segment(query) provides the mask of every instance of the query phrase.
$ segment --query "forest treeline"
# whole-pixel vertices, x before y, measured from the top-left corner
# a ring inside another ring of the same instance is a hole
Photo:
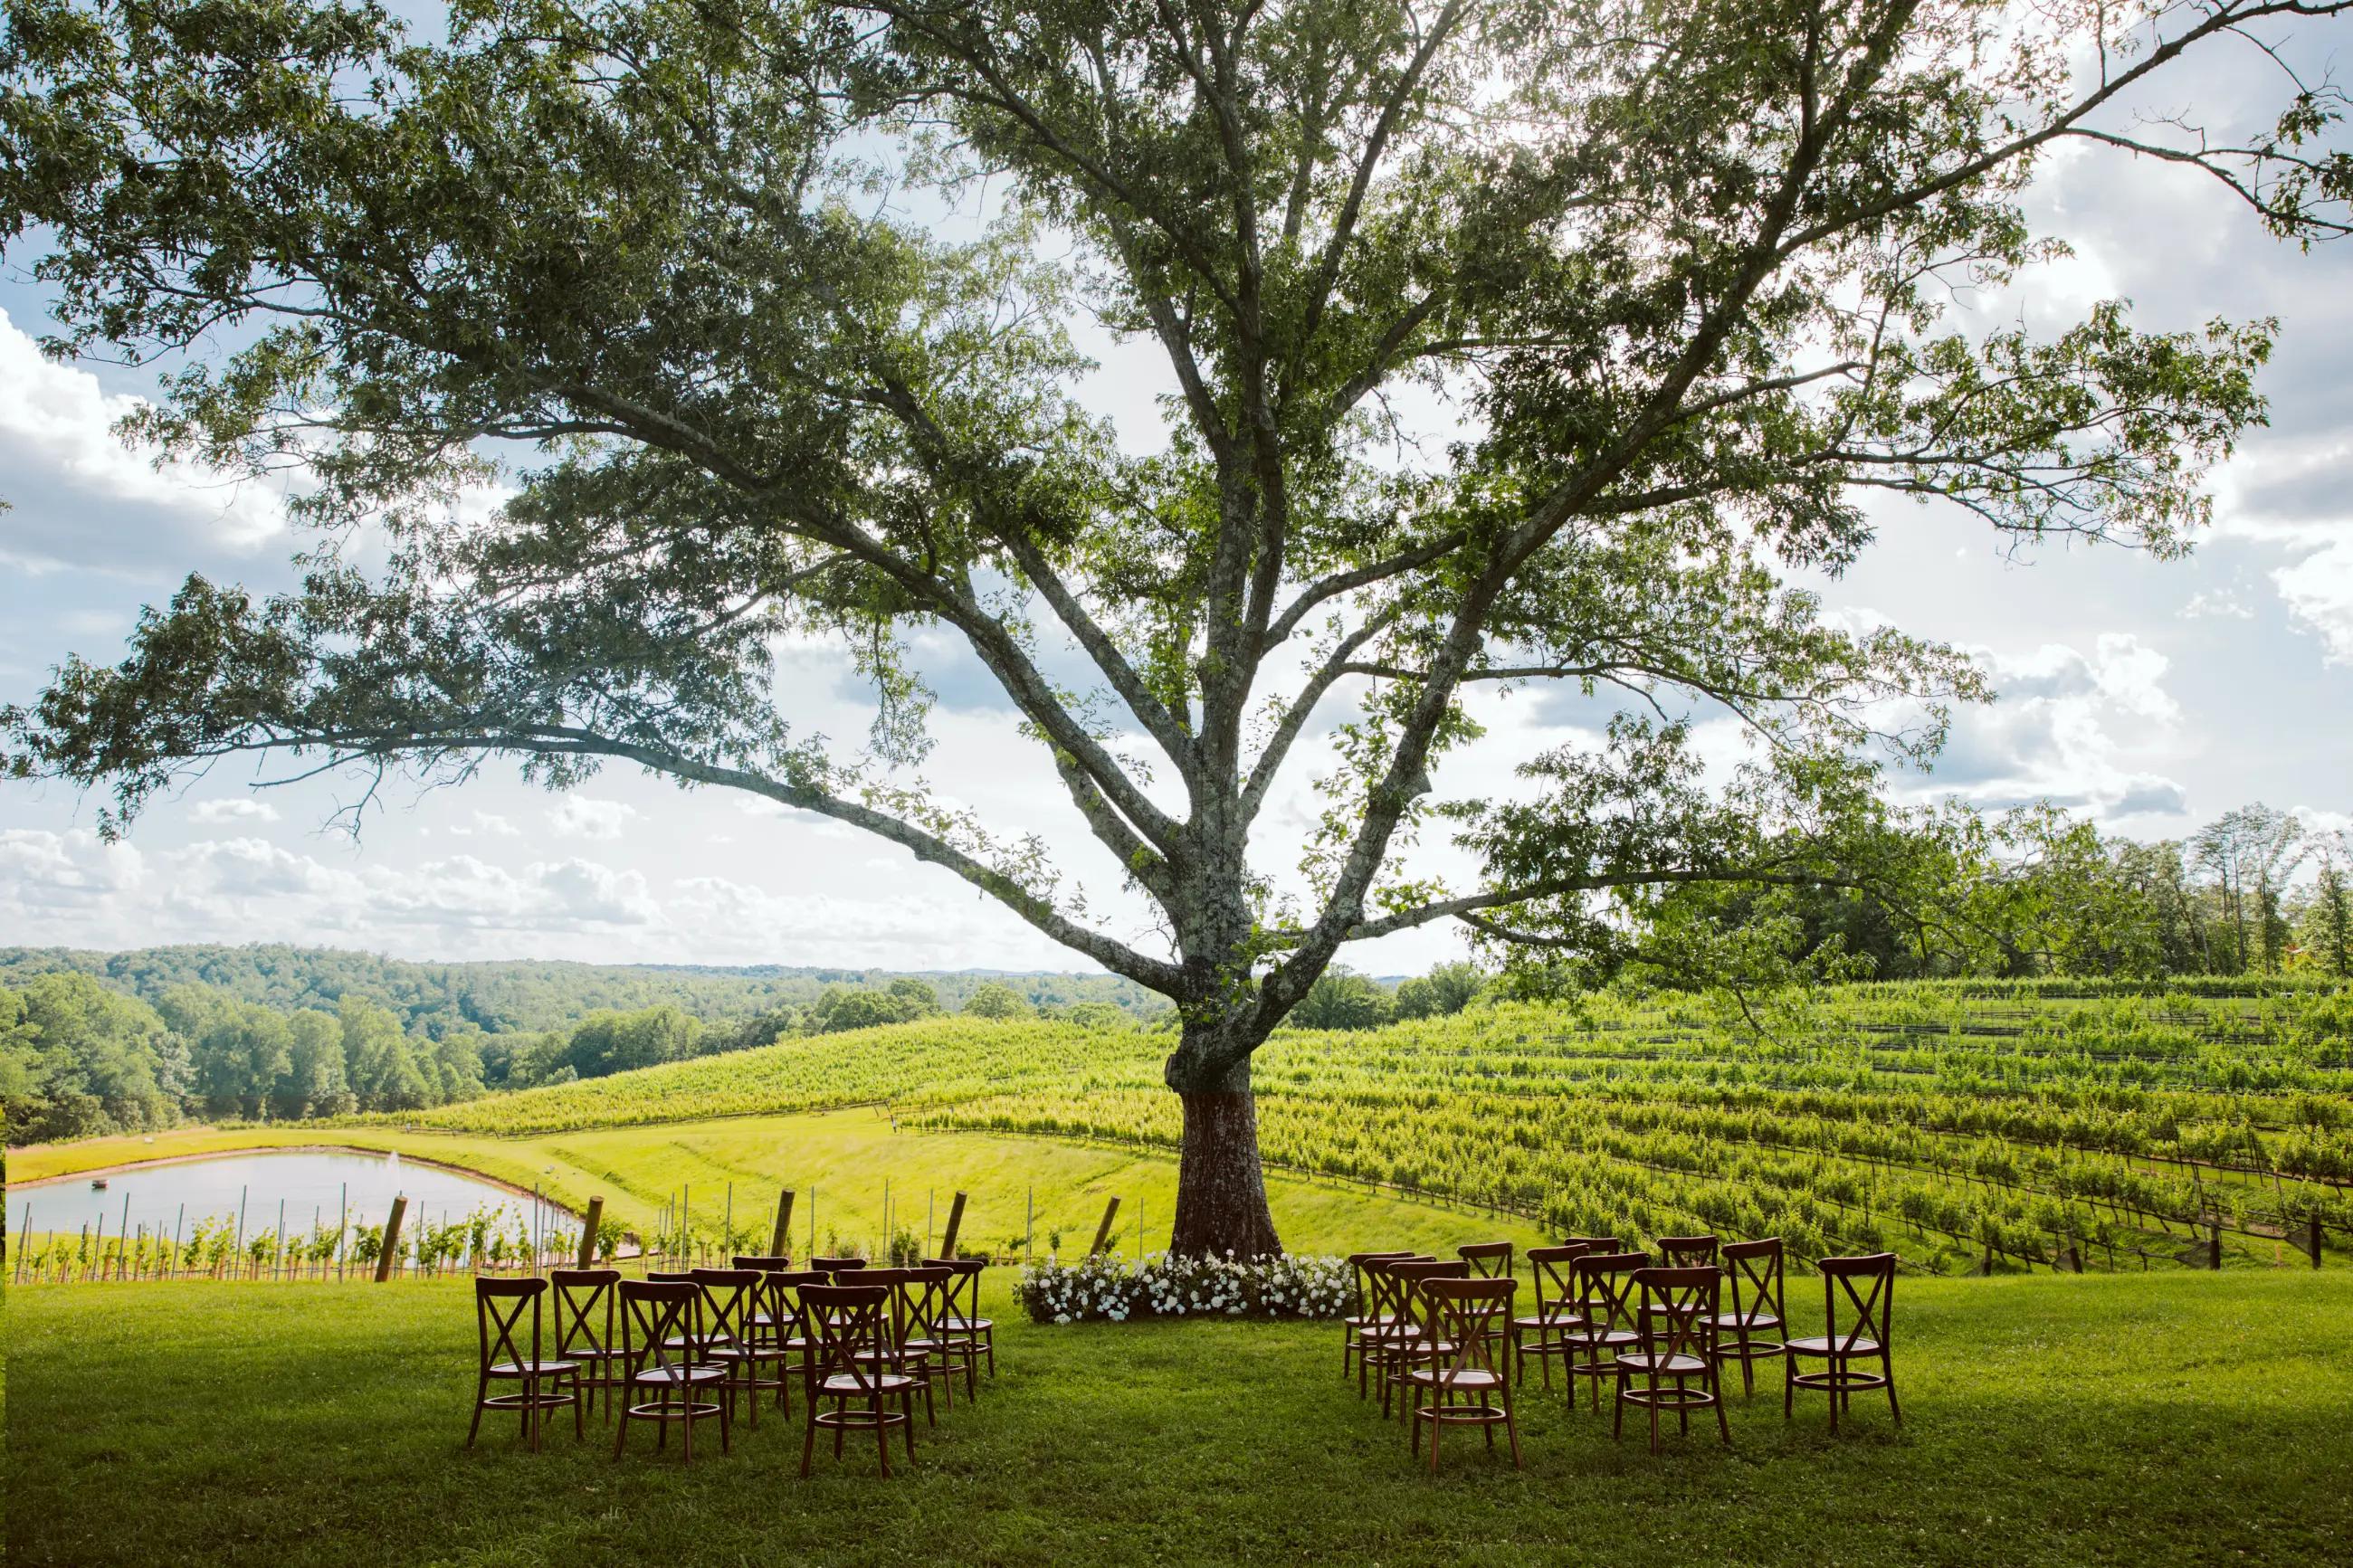
[[[405,964],[370,955],[276,947],[186,947],[109,954],[17,949],[0,955],[0,1103],[7,1142],[17,1143],[164,1128],[186,1119],[289,1120],[427,1109],[480,1096],[765,1045],[792,1034],[833,1032],[957,1011],[990,1017],[1056,1016],[1097,1027],[1122,1027],[1150,1015],[1125,982],[1091,975],[874,975],[857,971],[733,972],[649,970],[565,964]],[[543,1028],[485,1026],[522,1017],[555,1020]]]

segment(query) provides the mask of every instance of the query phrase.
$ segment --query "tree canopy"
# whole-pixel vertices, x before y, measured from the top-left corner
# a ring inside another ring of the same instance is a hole
[[[2181,59],[2342,14],[2326,0],[1301,0],[1222,4],[461,0],[432,37],[367,4],[18,0],[0,62],[0,233],[58,293],[59,351],[170,360],[168,393],[133,432],[228,469],[299,469],[295,510],[325,531],[301,592],[271,597],[193,577],[112,668],[70,660],[35,705],[5,716],[9,769],[109,787],[111,832],[191,769],[244,752],[454,782],[498,756],[559,787],[610,763],[755,794],[883,836],[993,896],[1039,931],[1177,1004],[1187,1024],[1167,1079],[1188,1100],[1178,1245],[1271,1247],[1247,1112],[1249,1055],[1352,941],[1458,920],[1505,952],[1767,971],[1787,949],[1769,925],[1651,918],[1677,885],[1848,886],[1898,903],[1936,823],[1886,805],[1880,770],[1926,756],[1981,675],[1953,648],[1831,618],[1787,573],[1843,567],[1870,543],[1873,497],[1934,499],[2024,541],[2065,534],[2178,552],[2208,515],[2201,476],[2255,420],[2270,321],[2146,331],[2115,300],[2053,332],[1964,321],[1955,293],[1998,288],[2059,253],[2021,195],[2059,146],[2158,159],[2225,184],[2277,236],[2306,244],[2346,232],[2353,160],[2333,146],[2342,94],[2285,73],[2276,116],[2246,136],[2129,115]],[[926,781],[928,688],[915,639],[946,631],[993,677],[1113,871],[1155,907],[1158,939],[1121,934],[1036,837],[997,831]],[[1440,796],[1440,764],[1480,737],[1469,691],[1567,682],[1620,705],[1604,740],[1525,758],[1516,794]],[[1155,349],[1167,367],[1165,440],[1140,455],[1084,400],[1079,332],[1093,325]],[[854,747],[797,722],[777,650],[831,644],[872,683],[873,725]],[[1268,842],[1261,812],[1314,732],[1328,810],[1307,845]],[[1485,863],[1475,888],[1412,875],[1398,849],[1441,823]],[[1702,766],[1688,714],[1732,714],[1758,742],[1728,779]],[[380,570],[337,547],[364,522],[394,542]],[[1052,673],[1060,642],[1086,661],[1082,685]]]

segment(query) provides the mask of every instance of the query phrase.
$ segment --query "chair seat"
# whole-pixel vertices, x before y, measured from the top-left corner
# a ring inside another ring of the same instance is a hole
[[[649,1367],[632,1375],[630,1381],[633,1384],[647,1386],[688,1386],[723,1381],[726,1374],[723,1368],[713,1366]]]
[[[1513,1320],[1514,1326],[1525,1329],[1556,1328],[1581,1326],[1587,1320],[1580,1314],[1564,1310],[1549,1313],[1517,1317]]]
[[[1397,1321],[1394,1314],[1363,1314],[1345,1317],[1342,1321],[1345,1326],[1354,1329],[1389,1325]]]
[[[1737,1331],[1741,1330],[1778,1329],[1783,1325],[1780,1319],[1769,1313],[1757,1313],[1745,1318],[1733,1313],[1718,1313],[1711,1321],[1716,1328]]]
[[[1407,1355],[1419,1358],[1438,1355],[1450,1355],[1455,1352],[1458,1347],[1454,1342],[1416,1339],[1406,1342],[1402,1347]]]
[[[577,1363],[568,1360],[541,1360],[534,1361],[494,1363],[488,1370],[491,1377],[522,1377],[527,1375],[543,1375],[558,1372],[577,1370]]]
[[[1639,1373],[1656,1372],[1662,1375],[1700,1374],[1707,1371],[1707,1364],[1702,1358],[1689,1354],[1660,1352],[1633,1352],[1619,1355],[1615,1362],[1619,1367]]]
[[[1609,1330],[1579,1336],[1579,1343],[1592,1348],[1608,1349],[1619,1346],[1642,1343],[1644,1336],[1632,1331]]]
[[[837,1373],[827,1376],[820,1387],[823,1393],[861,1395],[877,1393],[894,1393],[915,1386],[917,1381],[914,1377],[895,1373],[882,1373],[869,1375],[863,1379],[850,1373]]]
[[[1501,1387],[1502,1378],[1495,1373],[1477,1368],[1452,1369],[1436,1368],[1415,1368],[1408,1373],[1409,1382],[1420,1385],[1455,1389],[1482,1389]]]
[[[1844,1356],[1874,1356],[1880,1353],[1882,1348],[1878,1341],[1864,1338],[1848,1342],[1842,1337],[1835,1339],[1823,1336],[1806,1336],[1789,1340],[1787,1343],[1788,1350],[1798,1353],[1827,1357]]]
[[[973,1319],[949,1317],[939,1320],[938,1326],[941,1330],[960,1332],[987,1331],[994,1329],[993,1321],[986,1318]]]

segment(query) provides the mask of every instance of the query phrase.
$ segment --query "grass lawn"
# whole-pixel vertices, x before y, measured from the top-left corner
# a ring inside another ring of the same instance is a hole
[[[1654,1458],[1633,1430],[1618,1445],[1601,1416],[1529,1389],[1523,1399],[1525,1474],[1458,1437],[1439,1479],[1409,1463],[1402,1436],[1338,1380],[1334,1328],[1221,1321],[1042,1329],[1010,1321],[1008,1276],[991,1276],[987,1304],[1000,1321],[1000,1379],[919,1436],[916,1466],[884,1482],[867,1450],[798,1479],[799,1427],[774,1420],[688,1468],[638,1444],[617,1466],[606,1427],[532,1456],[503,1425],[462,1451],[475,1331],[463,1283],[20,1288],[6,1301],[9,1563],[569,1564],[664,1560],[680,1563],[1414,1562],[1821,1563],[2342,1562],[2353,1521],[2353,1274],[2251,1272],[1900,1281],[1896,1326],[1905,1426],[1864,1397],[1836,1440],[1816,1398],[1785,1426],[1775,1372],[1751,1405],[1734,1400],[1732,1449],[1698,1430]],[[1815,1281],[1792,1280],[1801,1325],[1820,1310]]]
[[[1148,1250],[1165,1246],[1175,1200],[1176,1161],[1169,1154],[996,1133],[895,1131],[886,1112],[860,1110],[622,1127],[519,1138],[346,1128],[185,1129],[154,1136],[96,1139],[11,1151],[8,1173],[19,1184],[146,1159],[320,1142],[391,1151],[466,1168],[528,1189],[536,1182],[576,1212],[592,1194],[606,1196],[608,1211],[630,1227],[649,1226],[663,1202],[687,1188],[698,1230],[716,1231],[731,1185],[738,1226],[753,1226],[764,1247],[780,1188],[797,1189],[794,1253],[823,1253],[807,1239],[812,1208],[822,1244],[828,1229],[880,1247],[884,1180],[892,1181],[895,1225],[923,1234],[929,1203],[944,1225],[954,1191],[971,1194],[961,1236],[966,1245],[1018,1253],[1034,1190],[1038,1251],[1059,1231],[1066,1252],[1085,1249],[1110,1195],[1123,1200],[1118,1226],[1132,1254],[1139,1206]],[[1524,1247],[1547,1239],[1533,1225],[1341,1183],[1269,1173],[1270,1204],[1290,1250],[1345,1252],[1384,1246],[1451,1248],[1467,1237],[1512,1239]],[[259,1209],[268,1209],[267,1189],[256,1187]]]

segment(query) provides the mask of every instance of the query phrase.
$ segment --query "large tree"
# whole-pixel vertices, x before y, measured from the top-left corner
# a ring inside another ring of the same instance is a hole
[[[2267,323],[2147,332],[2115,301],[2050,334],[1952,317],[1956,292],[1999,288],[2054,252],[2021,202],[2045,157],[2070,142],[2218,180],[2290,240],[2342,233],[2353,173],[2327,142],[2341,98],[2286,74],[2276,121],[2242,138],[2131,118],[2187,59],[2337,15],[2338,3],[1944,0],[466,0],[414,35],[374,7],[258,0],[10,1],[0,89],[0,232],[57,290],[60,352],[171,358],[167,394],[131,433],[216,466],[301,471],[294,507],[326,532],[301,593],[268,598],[193,578],[112,668],[71,660],[7,731],[13,770],[111,787],[111,830],[186,772],[239,752],[452,781],[498,756],[559,787],[607,763],[763,795],[891,838],[1092,960],[1175,999],[1184,1025],[1165,1075],[1185,1108],[1176,1248],[1272,1250],[1250,1090],[1251,1054],[1348,943],[1443,920],[1552,962],[1769,967],[1769,927],[1674,923],[1664,951],[1636,950],[1634,911],[1678,883],[1895,887],[1909,826],[1881,802],[1877,768],[1934,746],[1947,699],[1980,695],[1978,676],[1947,648],[1826,618],[1787,573],[1843,566],[1870,542],[1872,497],[1936,498],[2021,537],[2070,533],[2177,551],[2206,514],[2200,477],[2255,419]],[[925,785],[923,630],[953,634],[1001,686],[1084,826],[1159,919],[1165,948],[1114,938],[1037,840],[996,832]],[[1511,799],[1439,799],[1439,763],[1479,736],[1469,692],[1538,681],[1620,699],[1605,742],[1530,757]],[[835,638],[877,691],[872,733],[853,751],[798,726],[774,658],[784,639]],[[1166,363],[1166,442],[1142,457],[1083,403],[1082,339],[1103,329]],[[1321,756],[1328,816],[1306,846],[1252,838],[1280,780]],[[1438,817],[1485,861],[1475,887],[1410,875],[1400,849]],[[1690,744],[1693,711],[1736,716],[1758,743],[1730,778],[1710,777]],[[389,531],[390,563],[363,573],[334,547],[364,521]],[[511,489],[495,509],[455,504],[462,486],[495,475]],[[1053,674],[1067,642],[1092,674]]]

